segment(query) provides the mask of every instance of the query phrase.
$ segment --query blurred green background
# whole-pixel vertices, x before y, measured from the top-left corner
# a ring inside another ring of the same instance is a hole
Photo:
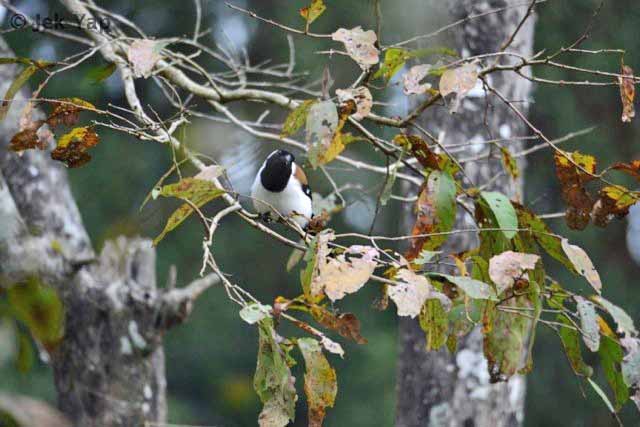
[[[256,329],[243,323],[221,289],[215,287],[200,300],[188,323],[170,332],[165,342],[171,423],[228,426],[255,426],[260,404],[251,387],[257,340]],[[166,201],[151,203],[139,213],[140,203],[172,161],[167,148],[99,128],[102,143],[92,151],[92,164],[69,172],[75,196],[94,244],[99,249],[105,240],[121,234],[155,237],[176,205]],[[347,354],[344,360],[331,358],[338,371],[340,389],[336,407],[328,412],[327,426],[393,426],[396,346],[396,323],[393,312],[377,312],[370,307],[377,290],[374,286],[340,305],[358,314],[369,345],[344,344]],[[637,141],[639,121],[626,126],[620,122],[619,91],[614,87],[591,89],[537,85],[532,106],[532,120],[553,138],[594,125],[595,131],[566,145],[598,156],[602,164],[640,158]],[[535,348],[533,373],[528,376],[526,426],[615,426],[603,403],[585,389],[586,398],[572,373],[553,333],[541,326]],[[214,245],[220,268],[266,303],[278,295],[290,297],[299,294],[298,269],[289,274],[284,269],[290,250],[232,218],[226,219]],[[592,227],[581,233],[569,232],[560,220],[552,220],[552,227],[589,251],[603,279],[606,297],[626,308],[637,323],[640,318],[639,266],[631,259],[625,243],[626,221],[616,221],[605,230]],[[204,0],[203,24],[213,29],[203,40],[207,45],[218,43],[239,52],[246,48],[253,64],[269,59],[286,63],[288,56],[287,41],[282,33],[228,9],[221,0]],[[256,141],[241,131],[227,125],[195,120],[179,134],[185,141],[227,166],[236,189],[245,193],[259,161],[275,146],[270,142]],[[631,0],[607,1],[584,48],[627,48],[626,63],[639,70],[639,42],[640,5]],[[127,16],[156,38],[192,33],[194,12],[192,2],[169,0],[108,1],[99,4]],[[554,50],[575,40],[583,31],[598,2],[590,0],[549,0],[539,8],[535,50]],[[448,22],[441,0],[382,0],[384,22],[382,43],[389,43],[430,31]],[[196,277],[201,261],[201,227],[192,219],[166,237],[158,249],[158,284],[164,284],[170,265],[176,265],[180,285]],[[97,85],[85,76],[90,70],[105,64],[96,58],[68,74],[54,79],[43,94],[48,97],[78,96],[104,108],[108,103],[125,104],[116,75]],[[526,198],[536,212],[556,212],[562,208],[550,153],[542,151],[531,157],[526,173]],[[298,68],[318,77],[328,64],[338,87],[351,81],[358,69],[344,58],[315,54],[328,46],[323,41],[295,38]],[[379,178],[360,173],[355,180],[370,191],[349,192],[350,207],[331,224],[338,230],[346,228],[367,231],[373,219]],[[370,0],[326,0],[328,12],[313,25],[316,32],[330,32],[339,27],[374,27]],[[0,367],[0,391],[10,390],[55,401],[50,369],[41,362],[31,373],[18,374],[10,363]],[[5,35],[19,56],[57,60],[79,48],[27,29]],[[307,2],[303,0],[235,0],[231,2],[293,26],[303,25],[296,11]],[[63,14],[63,8],[54,1],[24,0],[13,3],[28,15],[52,16],[56,12]],[[619,56],[566,55],[567,63],[618,70]],[[394,233],[400,206],[391,202],[376,219],[377,232]],[[150,82],[138,81],[140,93],[162,115],[171,111]],[[552,273],[572,289],[585,289],[583,283],[551,264]],[[388,100],[387,114],[399,113],[405,106],[389,91],[375,98]],[[383,163],[382,157],[353,146],[347,154]],[[320,174],[310,176],[315,191],[326,194],[331,188]],[[255,107],[232,106],[243,117],[256,119],[261,110]],[[628,425],[640,425],[637,414],[629,406],[622,415]],[[537,75],[569,79],[571,75],[555,70],[536,70]],[[338,181],[354,180],[352,173],[333,167]],[[305,406],[299,405],[296,426],[306,424]],[[266,121],[277,123],[283,119],[282,113],[274,110]],[[433,43],[449,44],[447,37]],[[302,373],[296,367],[294,375],[301,379]]]

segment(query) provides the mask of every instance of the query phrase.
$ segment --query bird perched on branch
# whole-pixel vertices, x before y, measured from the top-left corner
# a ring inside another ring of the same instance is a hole
[[[290,218],[302,227],[306,227],[312,216],[312,206],[311,191],[305,173],[295,162],[295,157],[290,153],[284,150],[275,150],[265,160],[257,174],[251,189],[251,195],[255,209],[266,219],[277,219],[281,216]]]

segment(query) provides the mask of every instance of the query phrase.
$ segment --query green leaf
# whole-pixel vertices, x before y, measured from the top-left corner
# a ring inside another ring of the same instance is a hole
[[[518,220],[516,212],[510,200],[503,194],[496,192],[481,192],[480,196],[485,206],[489,209],[506,239],[510,240],[516,235],[518,226]]]
[[[566,315],[562,314],[557,316],[557,321],[565,326],[560,327],[558,332],[564,349],[573,370],[575,374],[579,376],[590,377],[593,373],[593,369],[584,362],[582,355],[580,344],[580,335],[579,333]]]
[[[311,106],[318,102],[315,100],[306,100],[293,110],[287,117],[283,125],[283,128],[281,132],[281,137],[287,137],[292,135],[296,133],[306,122]]]
[[[13,285],[7,290],[8,300],[15,317],[27,326],[35,338],[43,344],[47,349],[51,349],[60,342],[63,336],[64,309],[61,301],[54,289],[43,284],[34,276],[25,281]]]
[[[373,77],[375,79],[382,77],[388,82],[405,64],[406,60],[410,58],[409,53],[406,49],[398,48],[390,48],[385,51],[385,56],[384,61]]]
[[[598,353],[600,357],[602,367],[608,383],[615,396],[616,406],[618,410],[629,400],[629,391],[620,368],[624,356],[623,351],[619,343],[613,337],[603,336],[600,345]]]
[[[295,379],[291,374],[284,352],[276,342],[276,335],[271,318],[266,318],[259,322],[259,345],[256,370],[254,377],[254,388],[264,406],[259,418],[259,426],[264,427],[283,427],[295,419],[295,404],[297,397],[294,383]]]
[[[12,83],[5,94],[2,102],[0,106],[0,121],[5,118],[10,108],[11,102],[19,90],[27,83],[30,78],[39,68],[38,66],[34,65],[29,65],[21,71]]]
[[[470,298],[498,301],[497,295],[492,287],[488,284],[470,277],[460,276],[456,276],[433,272],[428,275],[441,277],[454,284],[464,291]]]
[[[87,72],[86,77],[93,85],[98,84],[102,82],[108,78],[114,73],[117,68],[116,63],[111,63],[90,69],[88,73]]]
[[[311,427],[321,427],[327,407],[333,407],[337,393],[337,378],[336,373],[327,360],[318,341],[312,338],[302,338],[297,340],[299,348],[305,361],[306,368],[304,390],[307,398],[309,425]]]
[[[429,299],[423,304],[419,317],[420,325],[426,335],[426,347],[427,351],[436,350],[440,348],[446,343],[448,327],[448,316],[441,303],[435,299]]]
[[[615,414],[616,412],[612,404],[606,395],[600,387],[594,381],[589,378],[588,377],[588,382],[594,390],[607,406],[611,413]]]
[[[198,208],[223,195],[225,191],[217,187],[217,184],[208,180],[191,177],[183,179],[177,183],[164,186],[157,192],[157,196],[180,198],[178,199],[188,200]],[[194,209],[188,202],[181,206],[170,216],[164,229],[159,236],[154,239],[153,245],[155,246],[171,231],[177,227],[187,218],[193,213]]]
[[[258,303],[251,303],[241,309],[239,313],[240,317],[246,322],[250,324],[254,324],[270,316],[271,306],[265,305]]]

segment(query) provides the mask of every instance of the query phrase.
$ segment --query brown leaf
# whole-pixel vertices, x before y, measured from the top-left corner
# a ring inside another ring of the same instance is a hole
[[[403,90],[406,95],[419,94],[423,94],[433,87],[430,83],[420,83],[429,73],[433,66],[429,64],[420,64],[412,67],[403,77]]]
[[[428,169],[439,169],[439,157],[430,149],[425,141],[416,135],[411,135],[399,134],[394,138],[393,143],[409,150],[422,166]]]
[[[467,93],[476,86],[478,79],[478,66],[474,63],[469,63],[457,68],[447,70],[442,74],[439,86],[440,93],[444,97],[451,93],[456,93],[456,97],[453,102],[450,109],[453,112],[457,111],[461,101]]]
[[[567,223],[570,228],[580,230],[586,228],[590,221],[590,217],[594,201],[583,186],[596,178],[593,176],[596,172],[596,160],[593,156],[585,155],[576,151],[572,153],[564,152],[555,152],[555,156],[556,173],[561,184],[563,198],[569,206],[566,217]]]
[[[491,279],[497,286],[498,295],[514,285],[517,280],[524,274],[525,270],[533,270],[537,262],[540,258],[539,255],[507,251],[492,257],[489,262],[489,275]]]
[[[344,313],[337,315],[331,312],[325,308],[320,306],[314,305],[311,309],[311,313],[316,321],[326,328],[334,330],[340,335],[345,338],[351,339],[359,344],[366,344],[367,340],[361,336],[360,331],[361,328],[359,319],[352,313]]]
[[[46,121],[52,129],[59,124],[70,126],[77,124],[79,117],[79,112],[83,110],[95,110],[95,106],[92,104],[79,98],[63,98],[55,101],[56,105],[46,120]]]
[[[14,135],[11,139],[9,146],[10,151],[20,152],[25,150],[38,148],[43,151],[46,147],[45,142],[38,137],[38,129],[45,122],[41,120],[30,124],[30,125]]]
[[[90,161],[91,157],[86,151],[99,143],[99,137],[91,127],[80,127],[74,129],[70,132],[59,138],[57,146],[51,153],[52,159],[64,162],[70,168],[80,167]]]
[[[600,191],[600,197],[594,205],[593,210],[594,223],[599,226],[603,227],[607,225],[614,217],[621,218],[625,217],[629,212],[630,207],[640,200],[640,193],[631,191],[624,187],[619,185],[604,186]]]
[[[361,86],[356,88],[343,90],[337,88],[336,93],[341,111],[345,108],[352,117],[357,120],[361,120],[365,117],[368,116],[371,111],[373,103],[372,95],[368,88]],[[355,105],[355,111],[354,113],[352,107],[349,105],[352,101]]]
[[[319,16],[323,14],[326,9],[326,5],[324,4],[323,0],[312,0],[310,5],[306,7],[300,9],[300,15],[306,20],[307,24],[313,23]]]
[[[621,121],[626,123],[631,122],[635,115],[634,101],[635,97],[635,86],[633,73],[633,69],[626,65],[622,64],[621,71],[621,75],[624,77],[619,77],[619,83],[621,98],[623,109]]]

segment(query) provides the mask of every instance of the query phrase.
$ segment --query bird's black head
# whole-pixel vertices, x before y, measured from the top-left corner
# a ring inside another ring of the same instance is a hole
[[[277,150],[272,152],[266,160],[260,176],[262,185],[268,190],[274,192],[280,192],[285,189],[292,173],[293,165],[295,158],[292,154],[284,150]]]

